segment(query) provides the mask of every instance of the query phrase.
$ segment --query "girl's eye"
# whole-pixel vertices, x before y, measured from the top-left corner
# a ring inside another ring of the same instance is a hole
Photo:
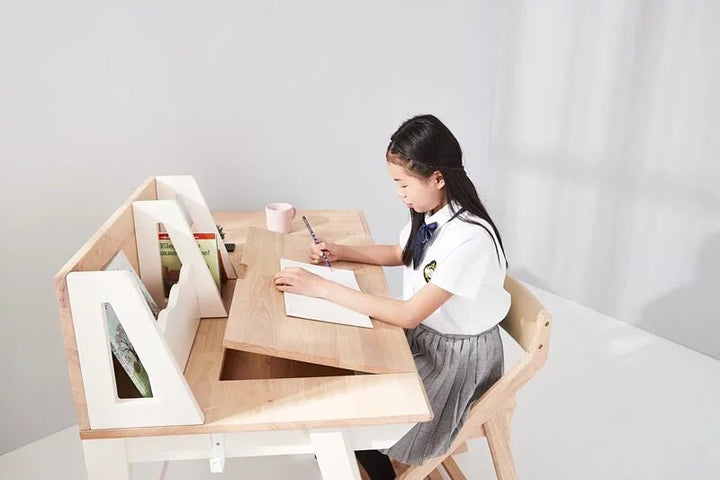
[[[408,186],[406,185],[402,185],[401,188],[405,188]]]

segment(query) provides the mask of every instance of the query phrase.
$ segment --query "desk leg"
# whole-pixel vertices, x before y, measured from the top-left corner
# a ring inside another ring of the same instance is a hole
[[[169,463],[168,461],[163,461],[159,462],[153,462],[150,467],[147,468],[151,471],[147,474],[147,478],[151,480],[165,480],[165,475],[166,477],[167,470]]]
[[[126,448],[124,439],[100,439],[96,440],[82,440],[83,447],[88,480],[131,480],[131,467],[128,461]]]
[[[320,431],[318,432],[310,432],[310,436],[322,476],[323,480],[359,480],[361,479],[355,455],[351,445],[347,436],[343,431]]]

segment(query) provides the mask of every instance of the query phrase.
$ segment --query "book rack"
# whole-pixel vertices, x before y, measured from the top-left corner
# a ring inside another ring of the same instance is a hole
[[[222,344],[237,285],[249,286],[256,276],[243,277],[246,267],[239,260],[249,227],[265,224],[261,211],[211,215],[196,182],[189,175],[148,178],[54,277],[70,379],[89,479],[130,480],[133,462],[158,462],[157,478],[164,476],[166,461],[178,459],[208,459],[211,471],[222,472],[226,457],[310,453],[316,454],[323,479],[359,479],[352,450],[389,447],[417,422],[433,418],[401,329],[383,324],[375,326],[376,343],[358,336],[347,326],[326,327],[328,334],[322,348],[331,348],[331,339],[343,337],[348,352],[371,352],[380,359],[396,358],[390,369],[368,356],[368,374],[357,375],[352,365],[341,369],[340,357],[321,359],[315,365],[288,355],[273,356],[272,349],[231,349]],[[122,398],[115,378],[103,305],[111,305],[148,374],[154,396],[147,398]],[[228,280],[218,289],[196,245],[191,231],[215,231],[219,222],[240,247],[230,256],[219,241],[220,256]],[[168,232],[182,262],[179,281],[173,286],[165,303],[160,272],[157,235],[159,224]],[[332,218],[339,231],[369,239],[362,212],[319,211],[315,218]],[[156,320],[131,272],[103,270],[119,250],[124,253],[158,305],[163,307]],[[360,282],[387,293],[381,267],[361,266]]]

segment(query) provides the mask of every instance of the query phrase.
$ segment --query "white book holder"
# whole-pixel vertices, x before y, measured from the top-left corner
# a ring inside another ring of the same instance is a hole
[[[176,200],[186,212],[194,232],[216,232],[221,260],[229,278],[236,278],[228,253],[220,237],[218,230],[199,187],[194,177],[187,175],[176,175],[172,176],[156,176],[157,200]]]
[[[158,243],[158,224],[163,224],[183,265],[189,265],[193,267],[192,281],[197,293],[201,317],[226,317],[227,313],[219,291],[205,262],[190,228],[176,200],[156,200],[154,201],[137,201],[132,203],[134,219],[140,276],[157,304],[162,305],[164,300],[161,259]]]
[[[164,224],[182,263],[179,280],[170,290],[167,305],[155,319],[138,285],[129,271],[78,271],[67,274],[67,291],[70,302],[89,420],[92,429],[203,424],[204,416],[183,374],[201,317],[226,317],[227,313],[219,290],[199,249],[191,228],[191,223],[197,231],[216,232],[225,270],[230,278],[234,278],[234,272],[223,243],[195,180],[189,176],[164,176],[156,179],[159,200],[133,201],[132,208],[140,277],[157,304],[164,305],[164,297],[157,225]],[[104,303],[111,306],[149,376],[153,397],[120,399],[117,393]]]
[[[183,374],[185,359],[179,359],[165,336],[173,338],[176,350],[180,353],[186,341],[177,342],[177,337],[184,336],[198,323],[199,317],[192,318],[191,312],[198,312],[195,304],[184,310],[171,305],[162,312],[165,335],[154,318],[137,284],[128,271],[96,271],[92,272],[72,272],[67,275],[68,292],[70,299],[90,425],[92,429],[196,424],[203,423],[204,417]],[[111,305],[148,374],[153,394],[151,398],[118,399],[103,304]],[[181,279],[175,287],[192,288],[188,275],[191,267],[182,266]],[[191,304],[197,303],[194,295],[187,295]]]

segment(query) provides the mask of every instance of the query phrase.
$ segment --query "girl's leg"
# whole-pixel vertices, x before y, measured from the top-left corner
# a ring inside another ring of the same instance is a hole
[[[372,480],[392,480],[396,478],[392,464],[388,456],[376,450],[364,450],[355,452],[356,457]]]

